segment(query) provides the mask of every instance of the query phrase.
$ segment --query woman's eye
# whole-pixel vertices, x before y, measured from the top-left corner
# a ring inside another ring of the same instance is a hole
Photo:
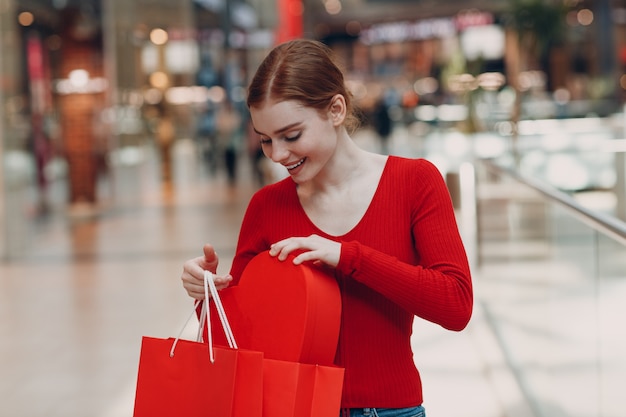
[[[287,141],[294,141],[300,138],[302,133],[300,132],[297,133],[297,134],[290,136],[286,136],[285,139]]]
[[[262,138],[264,137],[260,138],[260,144],[262,145],[269,144],[271,143],[271,139],[267,138]]]

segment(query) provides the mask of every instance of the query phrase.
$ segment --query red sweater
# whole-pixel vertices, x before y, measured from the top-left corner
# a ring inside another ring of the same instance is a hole
[[[294,182],[289,178],[261,189],[252,198],[242,223],[237,250],[231,272],[236,283],[248,261],[258,253],[268,249],[272,243],[288,237],[316,234],[342,243],[340,260],[335,272],[342,294],[342,323],[335,364],[346,368],[342,408],[363,407],[397,408],[415,406],[422,404],[422,393],[420,377],[414,363],[410,340],[414,316],[436,323],[447,329],[461,331],[470,319],[473,303],[472,283],[466,253],[460,237],[449,194],[441,175],[434,165],[423,159],[408,159],[390,156],[370,206],[359,223],[344,236],[331,236],[318,229],[309,219],[300,204]]]

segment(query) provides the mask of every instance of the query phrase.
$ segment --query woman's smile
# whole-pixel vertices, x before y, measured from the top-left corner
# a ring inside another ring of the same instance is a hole
[[[305,162],[306,158],[304,158],[299,161],[293,164],[290,164],[284,165],[287,169],[287,170],[291,171],[302,165]]]

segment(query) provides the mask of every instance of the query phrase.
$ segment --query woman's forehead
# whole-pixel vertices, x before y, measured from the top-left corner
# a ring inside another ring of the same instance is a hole
[[[294,100],[283,100],[269,99],[262,102],[261,104],[250,107],[251,112],[254,111],[260,111],[264,112],[269,111],[278,111],[280,112],[288,110],[301,110],[306,108],[301,102]]]
[[[250,113],[253,124],[256,130],[264,132],[273,132],[293,123],[302,122],[311,117],[315,117],[318,113],[313,109],[303,106],[300,102],[294,101],[279,101],[277,102],[266,102],[260,106],[255,106],[250,108]]]

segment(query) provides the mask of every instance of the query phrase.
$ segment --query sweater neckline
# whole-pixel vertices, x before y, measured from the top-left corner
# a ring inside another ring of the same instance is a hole
[[[379,195],[385,184],[386,178],[390,169],[391,161],[396,159],[393,155],[389,155],[386,161],[374,193],[363,215],[353,227],[345,233],[341,235],[334,235],[326,232],[316,225],[310,218],[304,209],[299,199],[297,192],[297,185],[294,181],[293,184],[292,193],[301,216],[306,219],[306,222],[316,231],[314,232],[321,236],[334,239],[342,239],[347,237],[356,231],[365,220],[369,217],[369,213],[373,210],[374,203],[379,200]]]

